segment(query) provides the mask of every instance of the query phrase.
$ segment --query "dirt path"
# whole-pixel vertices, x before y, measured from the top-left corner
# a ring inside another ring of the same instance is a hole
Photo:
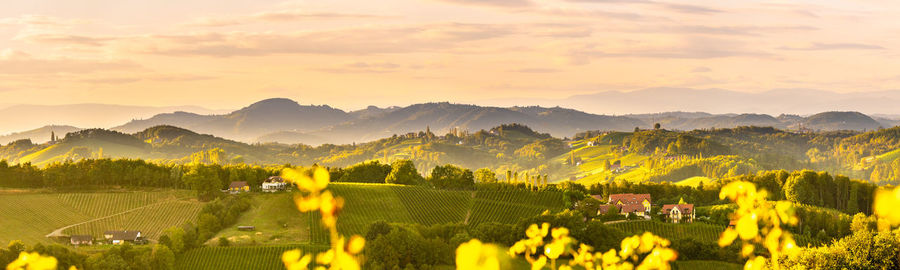
[[[472,203],[467,211],[466,216],[464,222],[465,225],[468,225],[472,210],[472,209],[474,206],[474,200],[476,196],[476,191],[472,191],[471,193]]]
[[[74,224],[69,225],[59,228],[48,234],[44,237],[60,237],[64,236],[62,233],[63,231],[72,227],[104,219],[133,212],[144,208],[174,201],[179,200],[178,198],[175,199],[167,200],[131,209],[121,212],[97,218]]]

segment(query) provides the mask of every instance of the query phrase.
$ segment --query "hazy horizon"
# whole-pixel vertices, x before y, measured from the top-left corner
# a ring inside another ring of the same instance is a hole
[[[325,104],[348,109],[438,101],[481,104],[485,101],[511,99],[555,99],[607,91],[623,91],[661,87],[707,89],[714,88],[756,93],[777,89],[818,89],[841,93],[856,93],[900,89],[900,78],[896,32],[900,25],[894,18],[900,3],[878,1],[723,2],[719,1],[464,0],[392,1],[375,3],[352,1],[197,1],[168,5],[153,1],[114,2],[102,0],[72,2],[47,0],[9,3],[0,13],[0,101],[12,104],[68,104],[91,103],[161,106],[183,104],[230,110],[267,97],[289,97],[305,104]]]

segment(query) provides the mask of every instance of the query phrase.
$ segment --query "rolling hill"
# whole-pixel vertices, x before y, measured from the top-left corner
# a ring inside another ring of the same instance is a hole
[[[0,145],[4,145],[14,141],[28,139],[37,143],[42,143],[50,141],[51,133],[60,138],[64,137],[67,133],[81,130],[82,129],[73,126],[61,125],[49,125],[40,128],[26,131],[13,133],[6,135],[0,137]]]

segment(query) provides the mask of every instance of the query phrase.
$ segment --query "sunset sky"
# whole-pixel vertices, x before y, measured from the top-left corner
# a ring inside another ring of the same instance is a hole
[[[444,0],[312,1],[210,0],[192,1],[34,0],[6,2],[0,10],[0,104],[42,104],[107,103],[137,105],[197,105],[215,109],[237,108],[267,97],[289,97],[305,104],[327,104],[346,109],[357,109],[369,105],[403,105],[426,101],[474,102],[512,98],[558,98],[610,90],[625,91],[654,87],[718,88],[754,92],[783,88],[804,88],[846,92],[900,89],[900,2],[884,0],[827,1],[529,0]]]

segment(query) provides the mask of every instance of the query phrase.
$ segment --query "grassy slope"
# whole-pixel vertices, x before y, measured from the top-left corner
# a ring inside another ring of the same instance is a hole
[[[716,242],[721,234],[725,229],[725,227],[703,223],[682,224],[666,223],[655,221],[632,221],[612,224],[612,226],[622,230],[627,235],[636,235],[645,232],[651,232],[657,235],[670,239],[675,239],[684,238],[690,236],[702,241]]]
[[[705,177],[701,176],[697,176],[695,177],[691,177],[681,181],[674,183],[677,185],[696,187],[702,182],[706,184],[715,180]]]
[[[0,219],[4,228],[0,231],[0,242],[5,243],[11,240],[22,240],[28,243],[49,242],[45,235],[56,229],[68,225],[78,223],[166,200],[174,199],[186,196],[187,192],[166,190],[167,191],[141,191],[90,193],[37,193],[28,191],[0,194]],[[181,224],[184,220],[158,219],[144,219],[143,223],[135,224],[133,229],[141,230],[151,234],[157,233],[155,229]],[[164,205],[160,205],[154,209],[166,209]],[[119,228],[102,228],[106,230]],[[153,207],[146,210],[152,211]],[[177,211],[183,211],[182,207]]]
[[[102,147],[104,156],[108,157],[112,156],[126,158],[149,158],[147,150],[131,146],[94,139],[86,139],[80,140],[74,143],[64,143],[53,145],[31,154],[25,156],[20,159],[20,163],[30,162],[34,165],[39,166],[43,166],[53,162],[60,162],[65,160],[65,154],[75,147],[86,147],[96,154]]]
[[[564,205],[562,194],[557,192],[491,191],[476,192],[468,191],[439,190],[421,187],[381,184],[332,183],[328,188],[345,199],[344,209],[339,218],[339,231],[343,234],[365,234],[370,224],[379,221],[395,223],[411,223],[429,225],[451,223],[465,223],[468,217],[468,224],[473,225],[482,222],[496,222],[515,223],[521,218],[537,215],[546,210],[560,211]],[[238,244],[270,244],[274,245],[304,243],[321,243],[326,241],[325,232],[319,227],[318,214],[300,214],[293,205],[290,194],[260,194],[255,196],[253,208],[242,216],[236,225],[247,225],[256,226],[258,230],[251,232],[242,232],[232,228],[227,228],[214,238],[223,236],[236,240]]]
[[[623,173],[614,173],[604,170],[603,166],[607,160],[611,163],[617,160],[621,161],[622,166],[631,166],[638,165],[644,162],[648,157],[642,155],[630,153],[622,156],[617,156],[612,150],[620,145],[603,144],[592,146],[587,146],[588,140],[577,140],[572,142],[572,147],[569,152],[563,154],[553,158],[548,162],[558,165],[561,169],[550,174],[555,178],[553,182],[565,180],[575,177],[577,182],[586,185],[605,182],[608,177],[630,181],[640,181],[644,178],[645,170],[639,167]],[[576,168],[565,163],[573,154],[583,162]]]
[[[877,157],[875,158],[881,162],[891,162],[896,159],[900,157],[900,149],[898,149],[876,156]]]

